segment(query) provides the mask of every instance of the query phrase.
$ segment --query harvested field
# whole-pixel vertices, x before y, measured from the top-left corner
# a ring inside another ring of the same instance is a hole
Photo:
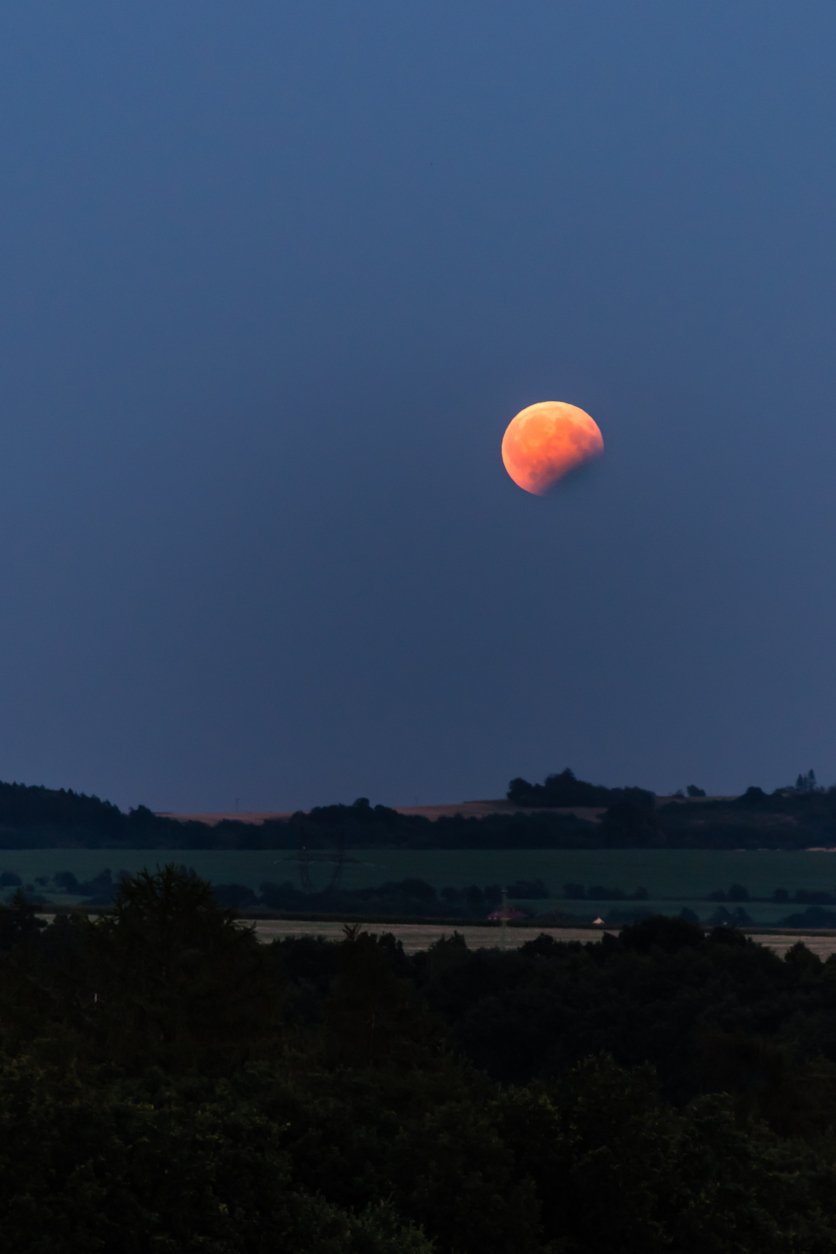
[[[601,932],[583,929],[507,928],[504,942],[501,927],[497,925],[470,925],[454,926],[428,922],[404,924],[360,924],[363,931],[373,934],[391,934],[401,941],[406,952],[411,953],[426,949],[438,941],[456,934],[463,936],[470,948],[494,948],[506,944],[508,948],[516,948],[545,932],[560,941],[595,941],[600,939]],[[356,926],[359,920],[348,920],[344,923],[328,921],[257,920],[256,932],[260,939],[267,941],[291,937],[318,936],[328,940],[342,939],[346,925]]]
[[[408,816],[423,817],[432,821],[445,817],[460,816],[468,818],[481,818],[496,814],[523,814],[550,813],[575,816],[590,821],[597,819],[604,811],[604,807],[576,807],[550,808],[546,811],[517,806],[507,800],[478,800],[430,805],[398,806],[391,807],[395,812]],[[157,811],[159,816],[183,822],[199,822],[212,826],[224,821],[258,824],[267,821],[286,821],[292,816],[290,811],[278,812],[274,811],[260,812],[249,811],[233,812],[197,812],[179,813]]]
[[[583,820],[594,821],[603,814],[605,807],[596,806],[550,807],[545,810],[519,806],[505,799],[485,799],[459,802],[388,807],[401,814],[424,817],[433,821],[439,818],[457,816],[480,818],[497,814],[525,814],[550,813],[575,816]],[[158,812],[160,816],[184,822],[197,821],[212,826],[223,821],[233,821],[256,824],[269,820],[285,821],[292,816],[290,811]],[[680,802],[689,805],[736,800],[732,797],[708,796],[701,798],[687,798],[659,795],[656,800],[659,806]]]
[[[508,927],[504,938],[500,926],[463,925],[459,927],[428,922],[416,924],[361,924],[363,931],[373,934],[392,933],[403,945],[405,952],[411,953],[426,949],[439,940],[457,933],[464,937],[470,948],[518,947],[542,934],[550,936],[560,942],[599,942],[605,930],[617,935],[615,930],[583,928]],[[346,925],[357,926],[357,920],[348,920],[344,923],[328,921],[257,920],[256,934],[264,941],[307,936],[318,936],[328,940],[342,939]],[[823,961],[836,953],[836,933],[746,932],[750,937],[781,955],[800,941]]]

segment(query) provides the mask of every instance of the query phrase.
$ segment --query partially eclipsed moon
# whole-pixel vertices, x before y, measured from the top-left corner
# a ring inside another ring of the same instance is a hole
[[[508,474],[518,486],[531,493],[541,495],[571,471],[587,461],[600,455],[604,447],[601,431],[591,416],[578,407],[564,402],[547,401],[537,403],[522,410],[511,420],[504,434],[501,450],[503,463]]]

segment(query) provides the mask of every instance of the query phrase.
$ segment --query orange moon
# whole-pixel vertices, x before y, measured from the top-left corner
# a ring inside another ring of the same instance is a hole
[[[572,470],[601,454],[604,448],[602,433],[594,420],[583,409],[564,402],[547,401],[534,404],[520,411],[510,422],[502,439],[501,454],[505,469],[515,483],[529,493],[542,495]]]

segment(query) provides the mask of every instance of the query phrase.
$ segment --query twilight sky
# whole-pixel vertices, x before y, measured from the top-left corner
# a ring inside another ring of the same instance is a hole
[[[516,0],[247,0],[5,0],[0,15],[2,453],[0,479],[3,609],[0,618],[0,778],[93,791],[123,804],[175,810],[287,808],[356,798],[405,804],[502,795],[512,775],[536,778],[565,766],[599,782],[671,789],[693,782],[718,792],[782,784],[812,766],[824,783],[836,782],[836,590],[832,573],[836,484],[836,165],[832,157],[836,8],[831,1]],[[603,428],[606,456],[545,499],[516,489],[499,462],[500,437],[516,410],[544,398],[584,407]]]

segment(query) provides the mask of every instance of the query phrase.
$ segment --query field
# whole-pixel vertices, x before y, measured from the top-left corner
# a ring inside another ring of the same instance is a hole
[[[517,805],[510,801],[498,799],[435,804],[391,807],[396,813],[426,818],[431,821],[444,817],[460,816],[468,818],[481,818],[498,814],[535,814],[543,811]],[[218,811],[212,812],[156,812],[161,816],[184,822],[199,822],[212,826],[224,821],[258,824],[266,821],[287,820],[292,816],[290,811]],[[551,813],[576,816],[592,821],[603,814],[605,807],[574,806],[553,808]],[[659,798],[660,804],[672,798]]]
[[[567,882],[621,889],[629,893],[642,886],[648,893],[641,906],[676,914],[684,905],[706,918],[716,906],[707,895],[735,883],[746,887],[751,898],[770,898],[776,888],[836,891],[836,859],[825,852],[657,850],[580,851],[504,850],[414,851],[378,850],[350,850],[342,866],[342,886],[351,889],[412,877],[425,880],[435,887],[497,884],[502,886],[521,879],[541,879],[550,890],[551,898],[531,903],[539,911],[557,908],[585,923],[600,914],[606,918],[606,899],[566,901],[561,886]],[[109,867],[114,874],[170,862],[183,863],[214,883],[238,883],[257,890],[264,881],[300,883],[299,855],[283,851],[182,851],[41,849],[24,851],[0,850],[0,870],[15,871],[28,884],[59,871],[71,871],[82,881]],[[789,903],[743,902],[754,922],[773,925],[798,908]],[[327,887],[336,864],[319,854],[307,867],[312,888]]]
[[[516,948],[546,932],[557,941],[586,943],[599,941],[605,929],[581,928],[563,928],[511,927],[503,934],[498,926],[472,926],[466,924],[456,928],[429,922],[420,924],[365,925],[363,930],[372,933],[390,933],[396,936],[408,954],[426,949],[439,940],[456,932],[462,935],[471,949],[501,947]],[[317,935],[329,940],[341,940],[344,935],[344,924],[339,922],[260,920],[256,924],[256,933],[265,941]],[[781,955],[800,940],[823,961],[836,953],[836,933],[824,932],[819,934],[777,933],[754,934],[754,939]]]

